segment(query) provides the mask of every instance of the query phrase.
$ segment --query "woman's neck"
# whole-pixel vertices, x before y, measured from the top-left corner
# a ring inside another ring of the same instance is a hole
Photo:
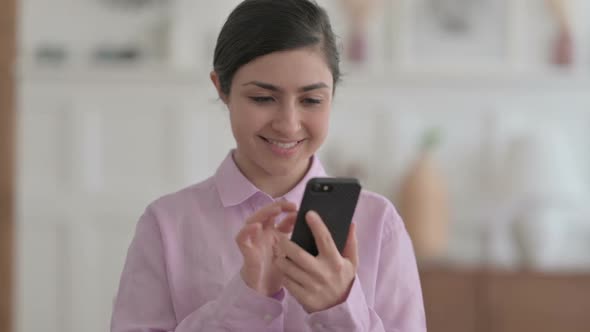
[[[311,165],[311,157],[303,169],[295,169],[283,175],[276,175],[270,174],[265,170],[257,165],[241,158],[234,151],[233,158],[235,163],[244,176],[256,186],[260,190],[272,197],[275,198],[283,196],[294,188],[303,178],[307,173]]]
[[[265,193],[274,198],[282,197],[296,186],[306,173],[304,173],[299,177],[295,178],[295,179],[290,176],[270,176],[260,179],[256,182],[253,182],[256,187]]]

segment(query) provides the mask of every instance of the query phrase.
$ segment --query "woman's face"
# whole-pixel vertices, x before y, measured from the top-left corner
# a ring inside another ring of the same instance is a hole
[[[306,172],[310,158],[323,143],[327,135],[332,101],[333,83],[333,76],[320,50],[306,48],[288,51],[272,53],[258,58],[240,68],[234,76],[230,94],[225,100],[229,109],[232,129],[237,145],[235,157],[240,168],[249,176],[301,176]]]

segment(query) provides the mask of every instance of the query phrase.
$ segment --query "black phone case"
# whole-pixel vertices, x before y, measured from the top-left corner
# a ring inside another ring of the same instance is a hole
[[[313,178],[308,181],[304,195],[300,206],[291,240],[314,256],[318,256],[318,250],[312,233],[305,219],[305,214],[310,210],[316,211],[320,216],[329,230],[339,251],[342,253],[346,243],[350,226],[356,207],[361,188],[357,179],[351,178]],[[332,189],[328,192],[314,191],[313,188],[319,184],[323,184],[330,185]]]

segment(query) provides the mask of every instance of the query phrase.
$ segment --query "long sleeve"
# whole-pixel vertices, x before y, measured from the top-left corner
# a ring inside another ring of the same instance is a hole
[[[160,332],[173,331],[177,332],[222,331],[283,331],[283,305],[279,300],[261,295],[248,287],[237,273],[224,288],[216,299],[201,306],[185,317],[178,317],[170,289],[169,276],[161,233],[156,219],[149,208],[138,223],[135,236],[129,248],[114,306],[111,324],[111,332]]]
[[[412,244],[403,223],[391,205],[385,212],[384,218],[392,227],[385,233],[382,241],[374,307],[370,307],[367,302],[357,274],[347,300],[343,303],[330,309],[309,315],[307,321],[313,332],[340,331],[363,332],[426,332],[426,323],[421,288]],[[392,224],[392,220],[398,221]]]

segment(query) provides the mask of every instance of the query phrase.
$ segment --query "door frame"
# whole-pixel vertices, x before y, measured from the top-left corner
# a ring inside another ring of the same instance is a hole
[[[14,297],[13,277],[14,273],[14,253],[15,237],[14,233],[15,173],[14,167],[16,159],[15,147],[16,139],[15,82],[13,72],[15,62],[16,38],[16,0],[1,0],[0,5],[0,131],[1,135],[0,144],[0,295],[0,331],[13,331]]]

